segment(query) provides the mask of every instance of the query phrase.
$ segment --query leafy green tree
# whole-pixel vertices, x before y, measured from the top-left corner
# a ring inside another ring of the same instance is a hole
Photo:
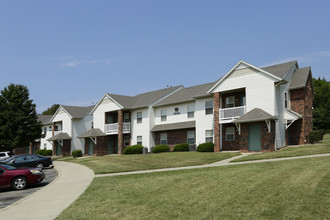
[[[46,110],[42,112],[42,115],[51,115],[55,114],[55,113],[59,107],[61,105],[58,104],[54,104]]]
[[[5,88],[1,91],[0,100],[0,151],[5,150],[12,150],[16,148],[28,146],[29,144],[34,142],[37,139],[41,137],[41,124],[38,120],[36,110],[36,106],[33,102],[33,100],[29,99],[29,91],[26,86],[14,84],[10,84],[9,86]]]
[[[314,89],[313,108],[314,108],[313,113],[313,122],[314,130],[321,129],[325,130],[329,130],[330,128],[330,82],[323,78],[323,79],[319,78],[317,79],[313,78]]]

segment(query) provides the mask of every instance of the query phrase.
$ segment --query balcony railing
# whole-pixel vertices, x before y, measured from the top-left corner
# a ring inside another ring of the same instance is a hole
[[[228,108],[220,109],[220,124],[221,122],[222,121],[231,121],[238,118],[243,115],[245,114],[245,106],[240,106],[238,107]]]
[[[118,134],[118,123],[113,123],[109,124],[105,124],[105,133],[108,134]],[[122,129],[123,133],[130,133],[130,122],[125,122],[123,123],[123,127]]]

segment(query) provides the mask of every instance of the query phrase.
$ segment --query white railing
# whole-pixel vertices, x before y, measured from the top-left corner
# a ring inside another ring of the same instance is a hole
[[[110,134],[117,134],[118,132],[118,123],[112,123],[110,124],[105,124],[105,133]],[[123,127],[122,129],[123,133],[130,133],[130,122],[125,122],[123,123]]]
[[[245,106],[240,106],[238,107],[228,108],[220,109],[220,121],[223,120],[228,120],[235,119],[245,114]]]

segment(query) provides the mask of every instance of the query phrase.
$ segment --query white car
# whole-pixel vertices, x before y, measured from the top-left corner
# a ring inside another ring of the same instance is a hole
[[[6,152],[0,152],[0,161],[5,159],[11,157],[11,153],[8,151]]]

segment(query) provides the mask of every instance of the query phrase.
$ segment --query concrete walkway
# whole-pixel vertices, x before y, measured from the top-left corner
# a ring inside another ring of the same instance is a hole
[[[58,176],[53,182],[34,193],[13,204],[8,206],[0,211],[0,219],[21,220],[41,220],[54,219],[66,208],[82,194],[92,181],[94,177],[94,172],[90,169],[84,166],[72,163],[58,161],[54,161],[55,168],[58,172]]]
[[[140,174],[159,172],[175,171],[180,170],[194,169],[212,167],[227,166],[231,165],[246,164],[257,163],[268,162],[277,161],[290,160],[308,158],[321,157],[330,156],[330,153],[326,154],[309,155],[305,156],[301,156],[282,158],[270,159],[258,160],[239,162],[233,162],[231,163],[229,162],[252,154],[254,153],[242,153],[241,155],[224,160],[217,162],[209,164],[192,166],[182,167],[169,168],[157,169],[149,170],[135,171],[118,173],[104,174],[95,175],[95,177],[117,176],[125,175]]]

